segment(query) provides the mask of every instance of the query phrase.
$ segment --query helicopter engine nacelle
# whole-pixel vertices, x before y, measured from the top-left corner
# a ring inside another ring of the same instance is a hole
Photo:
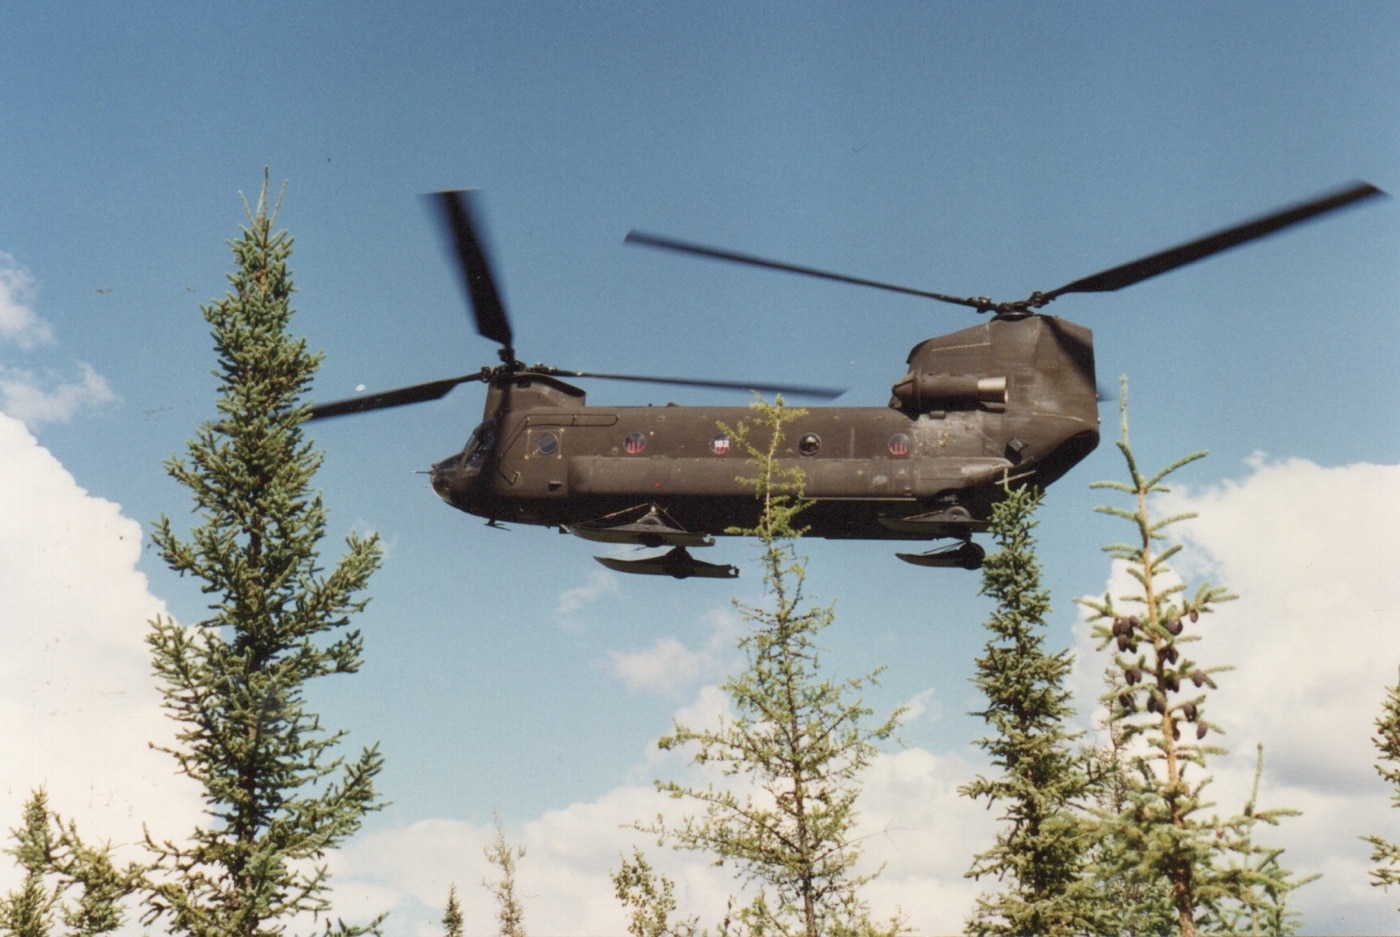
[[[891,407],[915,414],[937,411],[970,410],[986,406],[993,409],[999,409],[1005,406],[1007,399],[1007,378],[1003,376],[992,377],[911,371],[893,386]]]

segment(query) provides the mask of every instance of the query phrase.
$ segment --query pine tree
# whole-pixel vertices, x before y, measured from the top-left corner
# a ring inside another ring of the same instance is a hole
[[[1185,697],[1192,687],[1215,686],[1212,674],[1181,655],[1180,646],[1199,637],[1184,631],[1215,603],[1232,598],[1225,590],[1203,583],[1192,599],[1185,599],[1186,586],[1175,578],[1168,561],[1182,548],[1177,543],[1159,550],[1166,528],[1189,515],[1154,519],[1149,509],[1149,496],[1170,490],[1161,482],[1170,474],[1206,455],[1195,452],[1151,476],[1143,475],[1128,443],[1125,386],[1119,448],[1126,461],[1130,482],[1098,482],[1093,487],[1122,491],[1132,499],[1132,510],[1103,505],[1096,510],[1131,522],[1138,539],[1104,548],[1117,561],[1124,563],[1136,589],[1125,597],[1106,594],[1101,602],[1084,602],[1096,612],[1094,633],[1102,647],[1115,644],[1115,665],[1123,672],[1126,688],[1109,702],[1111,717],[1127,743],[1144,740],[1152,754],[1137,757],[1126,806],[1113,831],[1123,846],[1115,857],[1141,875],[1165,880],[1181,937],[1195,937],[1203,894],[1209,890],[1215,852],[1215,825],[1205,818],[1206,755],[1224,750],[1182,739],[1182,726],[1196,726],[1191,733],[1198,742],[1208,733],[1203,692]]]
[[[1391,805],[1400,808],[1400,681],[1389,688],[1382,714],[1375,722],[1379,734],[1372,739],[1380,754],[1381,763],[1376,764],[1377,773],[1392,787]],[[1400,883],[1400,845],[1377,835],[1363,837],[1372,846],[1371,861],[1376,864],[1370,874],[1372,885],[1388,889],[1392,885]]]
[[[117,930],[124,923],[123,904],[136,887],[142,871],[134,865],[120,870],[113,864],[109,847],[89,847],[79,836],[74,824],[65,825],[60,817],[50,811],[45,790],[39,789],[25,802],[23,826],[10,832],[15,844],[7,850],[25,872],[21,888],[0,899],[0,933],[22,937],[48,937],[60,921],[72,937],[92,937]]]
[[[1163,480],[1206,454],[1194,453],[1149,476],[1141,473],[1129,443],[1126,382],[1122,389],[1120,451],[1125,459],[1130,482],[1099,482],[1093,486],[1128,494],[1133,508],[1099,507],[1098,511],[1130,522],[1137,538],[1104,549],[1126,569],[1134,584],[1125,595],[1105,594],[1101,601],[1082,600],[1095,613],[1095,634],[1102,648],[1114,645],[1113,667],[1122,674],[1122,687],[1106,698],[1112,723],[1132,767],[1124,774],[1123,809],[1116,817],[1105,817],[1098,872],[1106,881],[1122,883],[1164,883],[1181,937],[1195,937],[1203,926],[1214,928],[1229,907],[1260,907],[1259,875],[1242,876],[1229,863],[1228,830],[1246,838],[1254,823],[1249,817],[1220,818],[1204,813],[1212,805],[1204,799],[1208,756],[1226,751],[1203,741],[1215,726],[1205,719],[1206,689],[1216,688],[1215,676],[1231,667],[1204,667],[1183,655],[1182,648],[1201,637],[1190,629],[1217,604],[1236,598],[1225,589],[1202,582],[1192,595],[1168,563],[1182,545],[1166,544],[1168,527],[1195,515],[1185,514],[1156,519],[1149,508],[1152,495],[1169,491]],[[1277,884],[1292,880],[1280,866],[1269,873]],[[1273,821],[1287,812],[1275,810],[1267,815]],[[1250,839],[1249,855],[1261,855]]]
[[[491,845],[484,850],[486,858],[497,869],[498,877],[495,881],[483,881],[483,885],[497,900],[498,937],[526,937],[524,922],[524,909],[516,895],[516,862],[525,856],[525,846],[512,846],[506,838],[497,815],[495,822],[495,835]]]
[[[21,887],[0,901],[0,932],[18,937],[48,937],[54,924],[55,910],[61,897],[57,890],[50,887],[46,879],[52,867],[53,839],[45,793],[39,789],[25,804],[23,825],[11,832],[15,844],[7,850],[25,873]]]
[[[1098,726],[1106,741],[1088,751],[1093,760],[1092,842],[1087,862],[1092,884],[1096,937],[1139,937],[1171,935],[1177,925],[1167,881],[1143,869],[1123,853],[1128,844],[1118,833],[1120,819],[1127,813],[1132,793],[1142,786],[1142,778],[1129,751],[1124,728],[1113,719],[1104,716]],[[1106,699],[1117,699],[1127,687],[1121,670],[1112,664],[1105,671]]]
[[[982,592],[997,601],[987,627],[991,634],[973,680],[987,698],[988,708],[978,713],[995,733],[976,742],[1002,772],[998,778],[981,777],[959,789],[962,795],[1003,807],[1002,827],[992,848],[976,857],[967,877],[994,876],[1002,885],[996,892],[981,896],[967,932],[976,935],[1070,935],[1092,930],[1091,887],[1084,875],[1089,836],[1081,811],[1091,797],[1091,780],[1083,753],[1074,746],[1078,734],[1065,727],[1074,710],[1066,683],[1074,661],[1069,649],[1051,655],[1044,650],[1044,631],[1050,607],[1049,593],[1041,587],[1033,515],[1041,500],[1040,491],[1012,488],[992,512],[991,530],[1000,549],[984,561]]]
[[[178,723],[176,746],[167,748],[182,773],[201,785],[207,820],[185,844],[146,838],[156,869],[144,919],[198,937],[262,937],[324,920],[327,931],[350,934],[368,930],[328,922],[331,906],[324,857],[380,806],[373,782],[383,763],[375,746],[348,761],[338,751],[346,732],[325,730],[306,704],[307,684],[318,677],[356,672],[361,664],[362,637],[345,626],[368,600],[358,597],[381,560],[377,538],[350,535],[345,555],[326,573],[318,552],[328,521],[321,497],[310,485],[322,458],[302,436],[308,409],[302,398],[321,359],[288,332],[291,315],[290,236],[273,230],[276,208],[269,213],[267,181],[240,240],[231,243],[236,263],[229,294],[201,309],[212,328],[219,364],[218,418],[201,426],[185,457],[167,462],[168,474],[189,490],[202,522],[184,541],[163,515],[156,524],[153,541],[171,570],[198,578],[211,601],[209,619],[184,627],[164,615],[154,621],[148,639],[168,714]]]
[[[639,850],[635,850],[630,860],[624,859],[619,869],[612,877],[616,895],[629,913],[628,933],[633,937],[697,937],[698,929],[697,919],[691,918],[673,923],[672,918],[677,912],[678,905],[674,895],[674,883],[669,879],[656,873]]]
[[[693,728],[678,724],[658,742],[662,749],[689,749],[694,764],[717,767],[725,776],[752,784],[752,792],[737,792],[730,786],[684,787],[671,781],[657,786],[674,797],[702,805],[703,811],[669,827],[660,818],[653,830],[680,848],[707,852],[720,864],[732,863],[744,883],[759,886],[756,898],[738,913],[739,925],[752,934],[822,937],[877,933],[858,891],[871,877],[853,872],[860,851],[853,837],[860,772],[873,760],[877,744],[894,734],[899,714],[869,726],[870,711],[857,696],[879,673],[837,683],[823,677],[817,638],[834,620],[833,608],[807,606],[804,562],[796,555],[797,519],[803,508],[801,471],[779,464],[785,448],[784,425],[802,415],[778,403],[756,405],[756,428],[745,424],[725,429],[758,470],[751,482],[762,508],[757,528],[731,532],[755,536],[761,544],[767,606],[736,605],[753,627],[738,643],[748,662],[745,670],[722,684],[734,714],[716,727]]]
[[[1295,933],[1299,922],[1297,913],[1288,908],[1288,898],[1292,891],[1320,877],[1318,873],[1299,880],[1279,861],[1285,849],[1256,843],[1255,832],[1257,825],[1277,826],[1281,818],[1298,815],[1298,811],[1287,809],[1262,810],[1258,806],[1259,785],[1263,768],[1263,745],[1257,745],[1256,767],[1250,796],[1241,814],[1229,820],[1217,830],[1222,856],[1217,872],[1222,882],[1222,895],[1212,916],[1217,932],[1232,935],[1268,935],[1278,937]]]
[[[464,937],[464,921],[457,895],[456,885],[451,885],[449,891],[447,903],[442,921],[445,937]]]

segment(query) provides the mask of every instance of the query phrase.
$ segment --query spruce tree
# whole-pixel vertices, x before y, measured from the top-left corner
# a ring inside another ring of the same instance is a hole
[[[1110,489],[1128,495],[1132,507],[1101,506],[1097,511],[1129,522],[1135,539],[1104,548],[1124,568],[1133,582],[1126,593],[1082,602],[1094,612],[1094,634],[1102,648],[1113,647],[1113,667],[1122,675],[1121,685],[1105,699],[1113,727],[1132,767],[1124,774],[1123,807],[1117,816],[1105,817],[1097,871],[1105,881],[1145,886],[1151,895],[1154,882],[1165,886],[1177,931],[1184,937],[1217,927],[1230,908],[1261,908],[1268,900],[1260,874],[1241,875],[1229,865],[1230,829],[1245,837],[1251,857],[1261,855],[1247,835],[1254,826],[1249,817],[1222,818],[1207,814],[1208,758],[1226,751],[1203,740],[1217,727],[1206,719],[1207,690],[1215,688],[1215,676],[1231,667],[1206,667],[1185,656],[1183,649],[1200,638],[1193,627],[1218,604],[1236,598],[1226,590],[1205,581],[1192,592],[1169,565],[1182,544],[1168,543],[1167,528],[1194,515],[1153,516],[1151,496],[1169,491],[1164,482],[1172,473],[1206,456],[1198,451],[1149,476],[1141,471],[1129,443],[1126,382],[1122,389],[1120,451],[1125,459],[1129,482],[1098,482],[1092,487]],[[1291,882],[1288,871],[1276,866],[1268,872],[1275,886]],[[1271,822],[1287,812],[1276,810],[1266,816]],[[1275,888],[1281,898],[1292,888]]]
[[[657,786],[674,797],[701,805],[702,810],[669,827],[661,820],[651,829],[679,848],[708,852],[718,864],[733,864],[744,883],[757,886],[757,895],[738,913],[736,926],[750,934],[820,937],[879,933],[858,891],[871,877],[853,871],[860,850],[853,834],[861,772],[875,756],[877,744],[895,733],[899,713],[871,725],[872,712],[857,696],[879,673],[838,682],[823,677],[818,637],[835,619],[831,606],[810,606],[806,599],[804,561],[797,556],[798,518],[803,509],[801,469],[780,464],[786,447],[784,427],[803,413],[784,406],[780,398],[776,404],[755,403],[756,423],[724,428],[758,471],[751,482],[762,509],[756,528],[730,531],[756,537],[761,545],[767,605],[735,604],[753,628],[738,642],[748,666],[722,685],[733,712],[717,726],[694,728],[679,724],[658,742],[662,749],[688,749],[693,763],[719,769],[728,779],[751,785],[748,792],[729,784],[689,788],[670,781]],[[893,922],[883,932],[899,930]]]
[[[1391,787],[1391,805],[1400,808],[1400,681],[1389,688],[1382,714],[1375,721],[1378,732],[1373,741],[1380,754],[1380,762],[1375,766],[1378,773]],[[1372,885],[1388,889],[1392,885],[1400,883],[1400,845],[1377,835],[1363,837],[1372,847],[1371,860],[1375,865],[1370,874]]]
[[[450,886],[448,898],[442,922],[444,929],[444,937],[464,937],[464,920],[457,895],[456,884]]]
[[[321,359],[289,332],[293,286],[288,267],[292,238],[273,228],[277,208],[269,211],[267,179],[240,239],[230,243],[236,260],[227,296],[202,308],[218,353],[217,418],[201,425],[185,456],[168,461],[167,472],[189,491],[201,523],[183,540],[165,515],[156,524],[153,541],[171,570],[197,578],[210,601],[208,618],[185,627],[164,616],[154,619],[148,639],[168,714],[177,724],[176,743],[168,750],[182,772],[201,787],[206,820],[182,843],[146,838],[155,865],[145,918],[179,933],[209,937],[262,937],[312,925],[345,935],[368,930],[329,921],[331,906],[324,856],[360,828],[363,817],[380,805],[373,783],[383,761],[375,746],[348,760],[339,750],[347,732],[326,730],[305,701],[310,680],[359,670],[363,639],[346,625],[368,600],[360,596],[381,560],[377,537],[348,536],[344,555],[326,572],[319,553],[328,522],[321,496],[310,485],[322,457],[302,435],[308,409],[302,398]]]
[[[54,924],[55,912],[61,897],[57,890],[50,887],[47,879],[52,867],[53,838],[45,793],[39,789],[25,803],[23,824],[11,832],[15,844],[7,850],[25,874],[21,886],[0,901],[0,932],[15,937],[48,937]]]
[[[655,872],[640,850],[634,850],[631,860],[624,859],[619,869],[612,877],[616,895],[629,914],[628,934],[632,937],[697,937],[698,931],[697,919],[671,920],[677,912],[678,904],[674,894],[674,883],[668,878]]]
[[[1185,630],[1216,603],[1232,598],[1227,591],[1204,582],[1190,599],[1184,584],[1174,575],[1168,560],[1182,549],[1179,543],[1162,547],[1166,529],[1190,515],[1155,518],[1149,508],[1150,496],[1170,490],[1162,483],[1170,474],[1206,455],[1197,451],[1149,477],[1140,471],[1129,443],[1124,386],[1119,449],[1127,464],[1129,482],[1099,482],[1090,487],[1116,490],[1129,496],[1132,509],[1104,505],[1095,510],[1130,522],[1137,538],[1104,549],[1124,566],[1135,584],[1126,595],[1105,594],[1101,601],[1083,600],[1095,613],[1094,634],[1103,648],[1114,644],[1114,665],[1123,673],[1125,688],[1108,701],[1110,716],[1126,743],[1145,742],[1150,754],[1136,755],[1125,810],[1110,829],[1120,847],[1110,859],[1128,867],[1117,871],[1118,876],[1158,878],[1166,883],[1181,937],[1195,937],[1203,900],[1210,891],[1216,847],[1215,825],[1206,818],[1207,754],[1224,752],[1202,741],[1208,732],[1202,688],[1215,685],[1212,674],[1181,654],[1181,646],[1200,637]]]
[[[15,844],[6,850],[25,873],[21,887],[0,899],[0,933],[17,937],[47,937],[58,932],[75,937],[92,937],[117,930],[124,922],[123,903],[136,888],[143,870],[134,865],[119,869],[113,862],[108,846],[93,847],[83,842],[73,824],[66,824],[49,809],[46,791],[38,788],[25,803],[23,824],[10,832]],[[63,931],[54,930],[61,923]]]
[[[526,937],[524,922],[524,910],[516,893],[516,862],[525,856],[526,850],[524,846],[513,846],[507,841],[498,815],[495,819],[495,835],[491,844],[483,851],[489,863],[496,868],[498,876],[495,880],[483,880],[482,884],[495,898],[497,907],[498,937]]]
[[[1051,654],[1044,649],[1044,633],[1051,600],[1041,585],[1041,568],[1036,552],[1034,513],[1042,498],[1039,490],[1011,489],[993,511],[990,528],[1000,549],[984,561],[981,592],[997,601],[986,627],[991,633],[973,681],[987,698],[987,708],[978,713],[995,733],[976,742],[1002,772],[998,777],[981,777],[959,789],[963,795],[1002,808],[1002,826],[991,849],[977,856],[967,875],[976,880],[988,875],[1000,882],[1000,889],[980,897],[967,932],[976,935],[1070,935],[1093,930],[1091,891],[1084,874],[1089,835],[1081,812],[1091,797],[1091,781],[1085,757],[1074,743],[1080,734],[1065,727],[1075,710],[1065,685],[1074,663],[1069,649]]]
[[[1256,841],[1255,832],[1258,825],[1277,826],[1281,818],[1297,815],[1299,811],[1287,809],[1260,809],[1258,805],[1259,785],[1263,769],[1263,744],[1258,744],[1256,755],[1256,766],[1250,796],[1241,813],[1220,826],[1217,831],[1222,857],[1217,873],[1222,881],[1222,895],[1217,904],[1212,919],[1217,932],[1232,935],[1267,935],[1279,937],[1296,933],[1299,915],[1288,907],[1288,896],[1297,888],[1321,876],[1316,874],[1299,879],[1280,862],[1284,848],[1267,846]]]

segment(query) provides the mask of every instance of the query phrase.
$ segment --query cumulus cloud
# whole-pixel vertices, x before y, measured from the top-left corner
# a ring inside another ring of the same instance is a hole
[[[86,363],[78,363],[79,375],[76,380],[66,381],[49,373],[37,374],[31,370],[0,367],[0,411],[36,429],[44,424],[67,422],[81,409],[113,401],[115,396],[105,379]]]
[[[676,896],[683,913],[700,915],[704,924],[714,925],[723,915],[735,885],[731,869],[716,867],[708,856],[675,852],[632,826],[661,814],[675,818],[685,805],[659,793],[649,784],[622,785],[596,800],[550,811],[506,834],[509,841],[527,850],[518,867],[517,889],[524,902],[527,928],[535,933],[588,935],[625,933],[628,924],[609,877],[634,847],[644,850],[650,863],[676,883]],[[957,786],[973,778],[973,768],[963,760],[914,749],[880,756],[867,772],[858,833],[863,849],[862,871],[885,870],[866,894],[878,919],[901,913],[917,933],[957,933],[982,886],[963,879],[971,845],[981,849],[991,842],[993,814],[957,795]],[[433,933],[451,884],[458,886],[468,934],[494,931],[494,904],[479,883],[499,877],[482,855],[495,833],[491,826],[436,819],[363,837],[334,857],[337,911],[358,919],[390,910],[385,933],[391,937]],[[712,692],[696,702],[697,716],[709,713],[715,705]]]
[[[561,593],[556,604],[555,613],[567,627],[572,617],[603,598],[619,594],[619,587],[615,575],[602,569],[592,572],[586,584],[568,589]]]
[[[53,337],[49,325],[36,314],[31,305],[37,292],[37,284],[32,275],[8,253],[0,252],[0,341],[12,343],[27,351],[37,345],[52,343]]]
[[[1387,686],[1396,683],[1400,658],[1395,623],[1400,592],[1393,573],[1400,561],[1394,533],[1400,525],[1400,467],[1364,464],[1327,468],[1302,459],[1271,461],[1256,457],[1244,478],[1196,490],[1179,489],[1158,499],[1163,515],[1194,511],[1200,516],[1173,528],[1187,547],[1174,565],[1194,583],[1204,577],[1240,595],[1201,620],[1202,640],[1191,647],[1191,656],[1208,664],[1233,664],[1207,702],[1210,719],[1222,726],[1230,755],[1214,760],[1212,793],[1222,814],[1237,811],[1248,796],[1258,743],[1265,746],[1261,806],[1301,809],[1303,814],[1268,832],[1270,843],[1287,848],[1283,861],[1300,874],[1323,871],[1325,879],[1296,893],[1309,931],[1338,933],[1379,932],[1393,925],[1393,897],[1367,885],[1368,848],[1358,837],[1372,833],[1400,841],[1400,820],[1389,807],[1389,794],[1373,769],[1377,753],[1371,741]],[[1084,682],[1078,698],[1096,698],[1103,659],[1094,649],[1085,624],[1077,635]]]
[[[82,408],[112,401],[116,397],[104,378],[86,363],[78,363],[78,377],[68,379],[47,368],[37,370],[0,363],[0,412],[23,422],[32,429],[51,423],[68,421]],[[25,352],[31,352],[39,346],[52,344],[54,340],[51,326],[34,311],[32,304],[38,288],[34,277],[9,254],[0,252],[0,348],[7,344]]]
[[[170,730],[161,710],[144,643],[147,621],[164,609],[136,567],[142,543],[142,529],[113,503],[85,492],[19,421],[0,414],[0,619],[0,735],[6,752],[0,763],[0,829],[18,825],[23,803],[33,788],[45,786],[53,808],[76,823],[87,838],[129,845],[140,839],[143,821],[158,835],[177,835],[193,824],[198,811],[196,793],[175,777],[172,759],[148,748],[151,741],[169,741]]]
[[[660,637],[647,649],[610,652],[608,666],[610,672],[633,691],[646,691],[672,696],[692,688],[702,681],[721,676],[733,658],[733,648],[737,625],[735,614],[730,610],[715,610],[704,616],[703,625],[708,625],[710,634],[700,646],[691,648],[675,637]]]

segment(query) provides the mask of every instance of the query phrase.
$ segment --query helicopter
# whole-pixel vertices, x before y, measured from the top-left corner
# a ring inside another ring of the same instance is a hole
[[[1098,395],[1091,330],[1039,310],[1062,295],[1120,289],[1350,205],[1385,194],[1370,183],[1359,182],[1014,302],[954,296],[840,274],[633,230],[626,243],[907,294],[972,309],[986,321],[915,345],[885,407],[806,407],[781,440],[779,468],[800,468],[806,537],[902,541],[952,541],[924,553],[896,552],[899,559],[923,567],[978,569],[986,552],[972,537],[988,528],[992,508],[1012,485],[1043,488],[1060,479],[1099,443]],[[462,450],[431,466],[431,487],[443,501],[496,527],[508,522],[551,527],[593,542],[667,550],[644,558],[594,557],[614,571],[686,578],[735,578],[735,566],[697,560],[689,550],[714,545],[716,536],[756,526],[761,506],[744,474],[744,455],[728,430],[752,416],[748,406],[593,406],[572,379],[599,379],[694,386],[832,399],[844,392],[830,387],[612,374],[569,370],[517,360],[512,329],[485,247],[478,190],[449,190],[429,196],[458,270],[479,335],[498,344],[500,363],[469,374],[312,406],[309,419],[318,420],[439,399],[464,382],[486,384],[484,413]]]

